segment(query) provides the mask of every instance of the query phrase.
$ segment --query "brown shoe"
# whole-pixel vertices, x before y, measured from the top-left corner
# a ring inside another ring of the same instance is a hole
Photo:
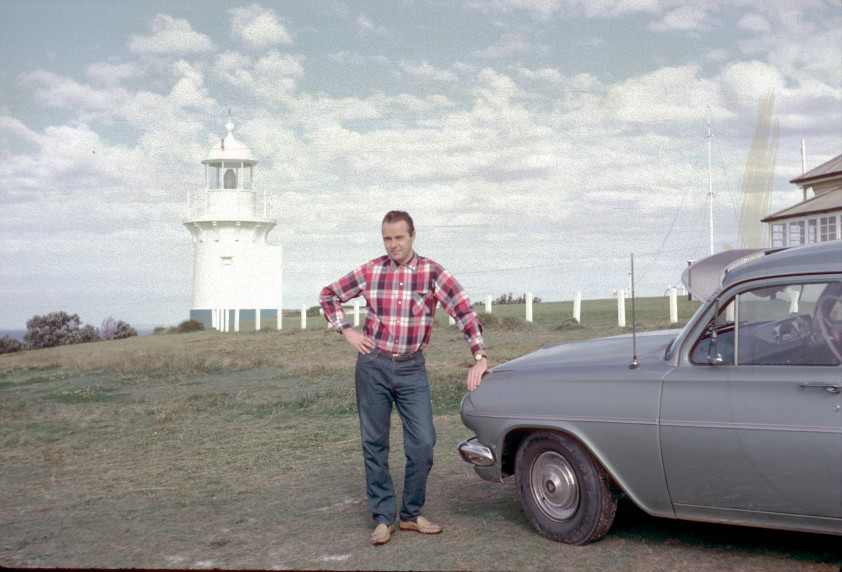
[[[419,516],[415,522],[411,521],[400,521],[399,526],[400,530],[409,531],[416,531],[425,534],[438,534],[442,532],[442,527],[436,524],[431,522],[422,516]]]
[[[371,536],[371,543],[374,545],[381,545],[386,543],[390,540],[391,536],[395,531],[394,525],[387,525],[384,523],[377,524],[377,526]]]

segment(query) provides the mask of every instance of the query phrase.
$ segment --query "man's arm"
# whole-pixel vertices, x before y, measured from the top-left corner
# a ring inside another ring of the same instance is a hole
[[[483,375],[488,372],[486,351],[483,336],[483,327],[476,314],[465,291],[452,275],[441,267],[435,281],[434,295],[445,310],[455,321],[457,326],[463,334],[470,348],[475,362],[469,371],[466,381],[467,390],[473,391],[480,385]]]
[[[361,294],[365,288],[365,273],[361,267],[321,290],[320,301],[326,319],[336,331],[343,335],[347,342],[355,348],[359,353],[368,354],[375,345],[371,339],[351,327],[344,310],[340,304]]]

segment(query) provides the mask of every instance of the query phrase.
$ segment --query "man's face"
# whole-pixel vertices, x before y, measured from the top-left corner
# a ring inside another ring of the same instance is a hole
[[[394,262],[399,265],[407,262],[413,257],[413,250],[412,246],[415,238],[414,233],[410,233],[407,222],[402,220],[392,223],[384,223],[382,226],[382,233],[384,245],[388,254]]]

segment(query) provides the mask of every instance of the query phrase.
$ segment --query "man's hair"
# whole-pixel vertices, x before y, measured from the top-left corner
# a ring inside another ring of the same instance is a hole
[[[387,223],[392,224],[400,221],[404,221],[407,223],[410,236],[415,232],[413,220],[407,212],[394,210],[387,213],[384,218],[381,225]]]

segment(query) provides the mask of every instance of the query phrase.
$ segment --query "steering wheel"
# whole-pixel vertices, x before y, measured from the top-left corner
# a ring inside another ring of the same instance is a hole
[[[838,305],[842,309],[842,296],[834,295],[826,295],[821,298],[817,306],[816,317],[824,340],[836,359],[842,362],[842,315],[835,319],[831,316],[832,309]]]

